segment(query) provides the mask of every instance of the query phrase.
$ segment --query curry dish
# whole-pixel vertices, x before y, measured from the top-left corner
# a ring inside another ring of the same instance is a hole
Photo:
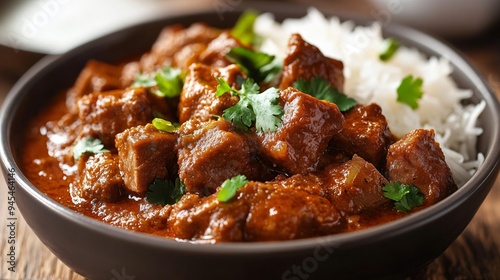
[[[360,230],[400,218],[439,202],[457,189],[433,130],[417,129],[399,139],[392,135],[380,106],[376,104],[358,104],[343,95],[344,87],[343,62],[322,55],[319,49],[296,34],[289,37],[288,51],[283,61],[275,65],[272,57],[255,51],[252,45],[232,32],[197,23],[187,27],[175,25],[166,27],[150,50],[134,60],[113,64],[97,61],[88,62],[70,89],[66,90],[34,117],[24,138],[27,144],[23,156],[23,168],[31,182],[53,199],[75,211],[118,227],[186,241],[214,243],[219,242],[245,242],[298,239]],[[317,83],[342,97],[336,103],[314,95],[319,88]]]

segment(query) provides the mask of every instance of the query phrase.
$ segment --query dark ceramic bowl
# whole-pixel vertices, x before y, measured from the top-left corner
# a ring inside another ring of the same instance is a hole
[[[120,229],[78,214],[59,204],[41,192],[24,176],[19,165],[19,160],[22,149],[20,136],[26,122],[43,102],[64,88],[70,86],[88,59],[96,59],[111,62],[148,50],[163,26],[175,23],[189,24],[196,21],[202,21],[214,26],[231,27],[241,11],[248,7],[242,4],[237,10],[223,12],[224,20],[214,11],[175,16],[130,27],[82,46],[61,56],[53,56],[43,59],[25,74],[13,88],[4,104],[2,112],[0,137],[3,144],[0,152],[4,172],[11,168],[15,169],[17,177],[16,202],[26,221],[44,244],[59,258],[76,272],[91,279],[307,279],[400,277],[414,273],[439,256],[459,235],[470,221],[492,186],[498,173],[500,153],[500,109],[497,99],[485,83],[464,59],[446,45],[422,33],[400,26],[387,26],[384,31],[386,35],[399,38],[403,44],[417,48],[426,54],[446,56],[454,68],[453,77],[461,87],[473,89],[474,95],[469,102],[486,101],[487,105],[480,118],[484,131],[478,142],[478,148],[485,156],[484,164],[466,184],[451,196],[434,206],[399,220],[358,232],[294,241],[259,243],[237,243],[213,245],[181,242]],[[303,8],[287,4],[257,5],[260,11],[271,11],[280,19],[302,16],[307,12]],[[346,20],[345,14],[334,14]],[[357,19],[358,23],[363,24],[368,21]]]

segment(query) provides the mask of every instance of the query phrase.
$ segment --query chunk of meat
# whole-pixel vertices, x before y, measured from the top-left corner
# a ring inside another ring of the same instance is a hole
[[[125,64],[124,65],[122,69],[121,76],[121,80],[124,87],[128,87],[132,85],[133,84],[135,80],[141,72],[140,63],[137,61],[133,61]]]
[[[172,237],[190,240],[199,240],[207,242],[252,241],[286,240],[317,236],[339,232],[345,225],[345,219],[328,200],[320,196],[310,194],[305,191],[292,188],[285,188],[281,182],[262,183],[251,181],[246,185],[242,187],[234,198],[227,202],[218,202],[216,193],[204,198],[191,194],[186,195],[173,207],[168,224]]]
[[[127,189],[135,194],[144,195],[148,189],[150,184],[156,179],[166,179],[175,172],[176,160],[176,153],[174,149],[177,142],[177,136],[173,133],[160,132],[150,123],[145,126],[139,126],[130,128],[116,135],[116,147],[118,151],[119,159],[119,166]]]
[[[178,110],[180,124],[192,118],[197,118],[204,121],[213,119],[213,115],[222,115],[224,109],[231,107],[238,102],[238,98],[232,96],[228,93],[219,97],[216,96],[216,89],[219,84],[216,78],[224,78],[231,86],[236,86],[236,77],[242,74],[234,64],[223,68],[216,68],[200,64],[194,64],[189,69],[181,95]]]
[[[292,176],[288,177],[282,174],[278,174],[272,182],[281,186],[285,188],[290,188],[298,190],[304,191],[311,195],[315,195],[324,197],[328,197],[328,193],[326,188],[324,186],[324,180],[318,176],[310,173],[305,175],[300,174],[296,174]]]
[[[329,200],[340,210],[347,214],[356,214],[365,210],[374,209],[390,201],[383,196],[383,186],[388,184],[387,180],[373,165],[355,154],[352,159],[341,165],[335,165],[327,166],[320,176],[324,179],[324,186],[328,193]]]
[[[229,31],[225,31],[216,38],[210,42],[205,50],[201,54],[199,58],[201,63],[215,67],[224,67],[229,65],[233,63],[225,56],[232,48],[241,47],[245,46],[237,39],[232,36]]]
[[[326,198],[316,195],[312,195],[305,191],[293,188],[286,188],[282,186],[277,182],[273,183],[250,182],[238,191],[241,193],[237,200],[245,200],[250,201],[251,207],[247,219],[245,227],[245,241],[262,241],[287,240],[325,235],[337,233],[344,227],[344,218],[341,214]]]
[[[222,203],[218,201],[216,195],[201,198],[193,194],[187,194],[182,197],[180,201],[174,205],[168,222],[169,234],[174,237],[186,240],[193,240],[209,242],[213,242],[244,241],[244,230],[249,208],[247,201],[242,200],[232,203]]]
[[[250,179],[263,179],[267,173],[256,157],[256,150],[244,136],[235,132],[231,124],[223,119],[220,120],[211,122],[199,122],[195,120],[186,123],[182,125],[179,132],[180,134],[177,148],[178,152],[179,177],[184,183],[188,191],[194,193],[202,195],[207,195],[213,193],[225,180],[241,174]]]
[[[426,206],[434,204],[443,199],[455,191],[457,187],[454,181],[450,170],[446,163],[444,155],[438,143],[434,139],[435,135],[433,130],[421,129],[415,129],[395,143],[391,145],[388,151],[386,167],[390,181],[399,182],[405,184],[414,184],[425,196],[423,205]]]
[[[195,43],[207,44],[219,35],[220,31],[205,24],[201,23],[196,23],[186,28],[185,28],[180,25],[175,25],[164,28],[156,41],[153,45],[151,51],[142,56],[140,60],[141,70],[146,73],[152,72],[167,65],[172,65],[172,60],[175,54],[188,45]]]
[[[284,107],[284,114],[282,118],[282,125],[274,132],[258,133],[258,141],[264,156],[287,172],[293,174],[305,174],[316,171],[317,166],[321,155],[327,146],[330,140],[342,127],[344,119],[337,106],[333,103],[316,99],[293,88],[289,88],[280,92],[280,101]]]
[[[146,92],[153,111],[154,112],[162,117],[162,118],[173,121],[177,119],[177,111],[178,99],[174,98],[165,98],[153,93],[149,88]],[[122,71],[122,75],[121,79],[123,84],[127,87],[131,86],[139,76],[140,72],[139,63],[137,62],[132,62],[125,64]]]
[[[325,57],[317,47],[310,44],[303,40],[299,34],[293,34],[290,38],[288,44],[288,51],[283,63],[283,68],[280,86],[278,87],[281,89],[285,89],[290,86],[292,86],[294,82],[300,78],[307,80],[310,80],[316,77],[321,77],[328,81],[331,87],[335,88],[343,93],[344,87],[343,64],[341,61],[331,58]]]
[[[70,112],[76,112],[76,106],[78,99],[87,94],[95,92],[100,92],[124,88],[120,79],[122,70],[121,67],[94,60],[90,60],[80,73],[73,87],[68,91],[67,95],[66,104]]]
[[[381,171],[385,166],[385,160],[388,148],[391,142],[391,133],[386,120],[382,113],[381,108],[376,104],[371,104],[366,106],[357,105],[349,111],[345,112],[344,117],[345,120],[341,131],[337,134],[335,134],[330,142],[330,147],[343,153],[350,157],[356,154],[374,165]]]
[[[101,153],[90,156],[87,155],[80,157],[78,164],[78,171],[79,179],[75,185],[75,189],[78,196],[87,200],[93,200],[95,199],[99,201],[112,202],[119,200],[124,189],[124,183],[120,173],[118,158],[116,155],[109,153]]]
[[[207,47],[207,43],[193,43],[185,46],[176,53],[174,55],[172,63],[172,66],[179,68],[184,72],[188,72],[189,68],[192,64],[200,62],[199,56],[205,51]]]
[[[118,90],[106,92],[98,92],[86,95],[79,99],[78,104],[78,115],[83,127],[80,137],[87,136],[100,139],[106,147],[114,147],[115,135],[121,132],[128,128],[149,123],[153,119],[153,114],[149,100],[145,89],[141,88],[126,90]]]

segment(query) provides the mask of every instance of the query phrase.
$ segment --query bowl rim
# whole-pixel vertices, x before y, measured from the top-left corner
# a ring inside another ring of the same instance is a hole
[[[138,244],[157,247],[161,249],[175,250],[200,254],[234,254],[235,252],[249,254],[278,254],[294,250],[303,250],[323,244],[342,246],[353,243],[371,242],[375,239],[388,237],[411,231],[442,216],[458,207],[470,196],[479,189],[483,182],[497,175],[500,159],[500,146],[492,144],[486,152],[485,159],[480,169],[460,188],[456,192],[437,204],[397,220],[380,225],[358,231],[296,240],[264,242],[235,242],[211,244],[194,243],[187,241],[183,241],[142,233],[116,227],[78,213],[60,204],[36,188],[24,175],[14,158],[10,141],[11,129],[16,110],[19,106],[18,96],[27,88],[40,73],[52,67],[56,67],[59,62],[88,48],[94,43],[104,41],[132,27],[148,25],[159,20],[170,20],[181,19],[186,16],[211,14],[214,10],[206,11],[189,12],[170,15],[127,27],[84,44],[62,55],[50,55],[43,58],[25,73],[12,88],[3,103],[0,115],[1,124],[0,135],[0,140],[3,144],[0,150],[1,161],[5,168],[15,168],[17,178],[16,183],[33,198],[64,218],[96,232]],[[390,23],[382,27],[385,32],[394,33],[415,45],[426,55],[431,50],[445,57],[455,67],[465,74],[470,81],[476,88],[479,98],[486,100],[486,110],[490,110],[494,117],[494,122],[500,123],[500,106],[494,92],[468,61],[452,47],[432,36],[408,27],[401,25]],[[498,143],[500,139],[500,126],[493,126],[491,143]],[[353,21],[358,25],[368,25],[371,21],[350,14],[349,19]],[[288,14],[278,9],[279,5],[270,5],[264,12]],[[342,12],[322,11],[328,17],[334,16],[343,19]],[[237,13],[244,11],[244,6],[230,12]],[[423,41],[428,47],[427,51],[423,51],[424,45]]]

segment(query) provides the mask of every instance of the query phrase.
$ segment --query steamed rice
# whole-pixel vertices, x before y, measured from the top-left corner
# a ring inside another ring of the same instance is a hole
[[[379,59],[379,54],[384,44],[380,24],[375,23],[370,26],[356,26],[351,21],[341,22],[337,17],[327,18],[317,10],[311,7],[305,17],[298,19],[288,19],[281,23],[276,22],[271,14],[263,14],[258,17],[254,27],[257,34],[264,38],[259,50],[271,54],[282,60],[285,56],[289,37],[293,33],[299,33],[307,41],[316,46],[327,56],[344,61],[345,94],[356,99],[361,104],[376,103],[380,105],[394,135],[400,137],[416,128],[433,128],[436,133],[436,140],[440,143],[457,185],[462,186],[481,164],[485,156],[476,152],[476,140],[483,130],[477,126],[477,118],[485,108],[484,100],[476,105],[463,106],[460,101],[472,97],[472,91],[458,88],[450,76],[452,68],[448,60],[441,57],[427,57],[415,49],[401,46],[389,62],[384,62]],[[418,109],[413,110],[407,105],[397,102],[396,90],[403,78],[410,74],[423,79],[423,96],[419,103]]]

